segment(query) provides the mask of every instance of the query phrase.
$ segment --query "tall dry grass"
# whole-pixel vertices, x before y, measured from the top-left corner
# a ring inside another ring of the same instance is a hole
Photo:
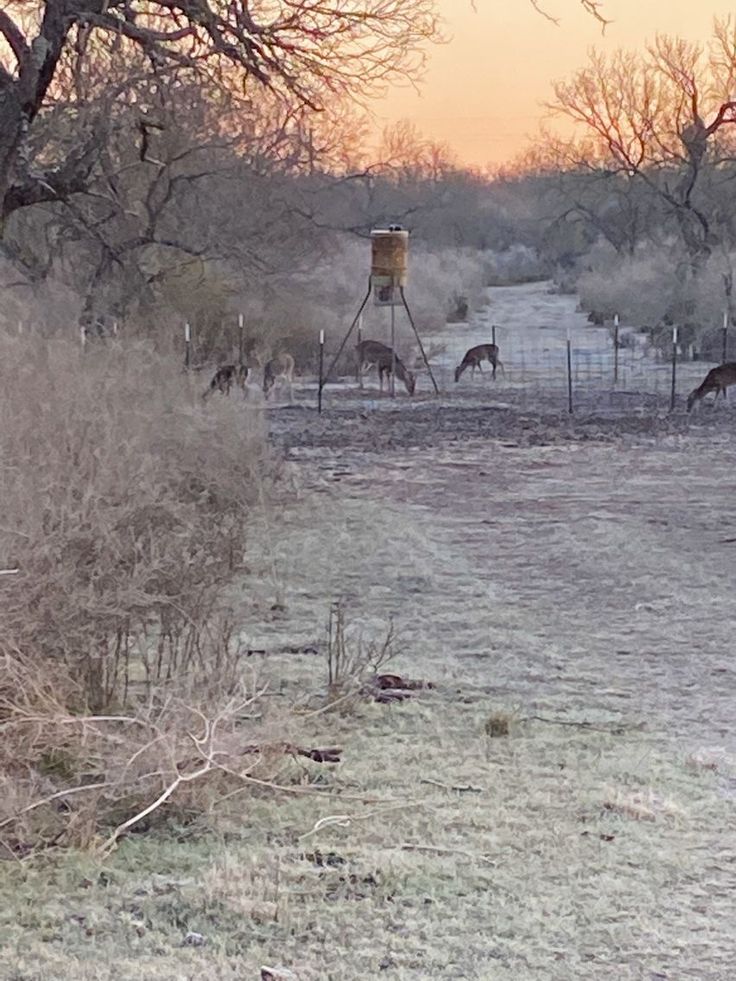
[[[201,400],[202,379],[186,376],[177,362],[162,359],[147,345],[90,343],[85,350],[67,340],[24,337],[0,337],[0,501],[0,568],[18,568],[18,574],[0,576],[0,778],[4,798],[0,810],[0,841],[13,830],[14,841],[87,840],[103,824],[156,797],[184,775],[211,767],[217,732],[232,731],[242,706],[253,701],[253,691],[245,691],[226,594],[243,556],[250,509],[260,498],[273,471],[259,423],[240,398]]]
[[[0,355],[0,408],[4,422],[0,436],[0,500],[0,556],[4,566],[18,566],[20,574],[4,578],[0,595],[0,614],[5,628],[0,643],[13,646],[35,660],[62,662],[75,673],[84,707],[98,710],[124,697],[133,682],[158,683],[177,674],[211,670],[201,657],[201,634],[215,610],[218,594],[242,556],[248,509],[257,498],[266,467],[263,443],[256,421],[235,398],[202,406],[195,383],[184,376],[179,365],[155,356],[146,345],[118,347],[90,344],[85,352],[69,342],[4,339]]]

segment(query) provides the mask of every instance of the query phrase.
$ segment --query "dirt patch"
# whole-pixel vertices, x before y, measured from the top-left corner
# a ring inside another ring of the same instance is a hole
[[[680,404],[672,414],[666,398],[636,392],[618,393],[591,390],[577,395],[574,416],[568,415],[565,395],[554,391],[537,391],[532,402],[528,392],[495,388],[483,395],[417,399],[412,402],[403,398],[393,405],[389,399],[376,400],[374,392],[361,398],[339,393],[320,417],[312,405],[299,405],[275,411],[270,418],[271,439],[286,452],[292,448],[373,449],[389,450],[416,447],[429,448],[445,442],[461,442],[480,439],[498,440],[525,447],[584,441],[613,442],[625,437],[664,437],[674,435],[728,433],[736,428],[736,413],[723,405],[714,411],[709,405],[696,415],[687,415]]]

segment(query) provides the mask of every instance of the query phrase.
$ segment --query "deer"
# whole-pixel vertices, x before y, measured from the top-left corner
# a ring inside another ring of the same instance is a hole
[[[269,393],[276,383],[277,380],[283,379],[288,383],[289,389],[289,396],[290,402],[293,398],[293,390],[292,386],[295,363],[294,359],[290,353],[282,352],[267,361],[264,368],[263,381],[263,387],[264,395],[268,398]]]
[[[736,362],[728,362],[709,370],[703,382],[688,395],[687,402],[687,411],[690,412],[695,402],[702,399],[711,392],[715,392],[714,405],[720,392],[726,400],[726,389],[730,386],[736,384]]]
[[[471,377],[474,375],[476,367],[482,372],[481,362],[487,360],[492,366],[492,376],[495,380],[497,366],[500,365],[503,371],[503,366],[498,356],[499,350],[497,345],[492,343],[478,345],[468,350],[464,356],[463,360],[455,369],[455,382],[457,383],[464,372],[469,367],[471,367]]]
[[[414,396],[416,381],[414,374],[407,368],[395,352],[388,346],[380,342],[372,340],[363,340],[356,347],[357,358],[360,365],[365,369],[375,365],[378,371],[380,391],[383,391],[384,374],[390,378],[395,363],[396,376],[403,382],[409,395]]]
[[[245,365],[241,363],[239,364],[228,364],[220,366],[216,371],[208,387],[202,395],[204,401],[216,391],[220,391],[223,395],[229,395],[233,384],[241,388],[245,395],[246,385],[249,374],[249,368]]]

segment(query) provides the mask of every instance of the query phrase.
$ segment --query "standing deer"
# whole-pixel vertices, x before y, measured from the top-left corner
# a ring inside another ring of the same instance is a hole
[[[365,340],[356,346],[357,357],[360,365],[365,368],[375,365],[378,371],[380,391],[383,391],[383,383],[384,375],[390,378],[394,362],[397,377],[403,382],[409,395],[413,395],[415,391],[416,381],[414,374],[408,369],[390,347],[374,340]]]
[[[726,389],[730,386],[736,384],[736,362],[728,362],[710,370],[701,384],[689,394],[687,401],[687,411],[690,412],[695,402],[702,399],[711,392],[715,392],[714,405],[717,400],[719,393],[723,393],[724,401],[726,397]]]
[[[487,360],[492,366],[492,376],[495,380],[497,365],[503,367],[498,356],[499,350],[497,345],[492,343],[478,345],[468,350],[464,356],[463,360],[455,369],[455,382],[457,383],[464,372],[468,367],[471,367],[471,377],[474,375],[476,367],[482,373],[481,361]]]
[[[288,383],[289,389],[289,400],[293,401],[293,389],[292,387],[295,364],[294,358],[290,354],[282,352],[269,360],[265,365],[263,379],[263,388],[264,394],[267,398],[269,393],[276,383],[277,380],[284,380]]]
[[[235,384],[242,389],[245,395],[246,384],[249,374],[249,368],[243,364],[227,364],[219,367],[216,371],[208,387],[202,395],[204,401],[216,391],[220,391],[223,395],[229,395],[232,385]]]

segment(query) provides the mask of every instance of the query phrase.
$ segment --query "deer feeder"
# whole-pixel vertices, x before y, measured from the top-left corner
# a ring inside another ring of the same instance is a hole
[[[391,225],[385,229],[372,229],[371,234],[372,251],[371,262],[371,272],[367,290],[355,316],[324,376],[320,373],[320,385],[318,403],[321,407],[321,391],[325,384],[331,379],[333,372],[369,301],[372,293],[375,305],[391,308],[391,350],[395,351],[395,307],[403,306],[414,334],[436,394],[439,390],[406,298],[404,290],[407,280],[409,233],[398,225]]]
[[[387,229],[375,229],[371,231],[372,254],[371,269],[371,282],[375,306],[402,306],[401,289],[405,287],[407,278],[409,233],[398,226],[391,226]]]

